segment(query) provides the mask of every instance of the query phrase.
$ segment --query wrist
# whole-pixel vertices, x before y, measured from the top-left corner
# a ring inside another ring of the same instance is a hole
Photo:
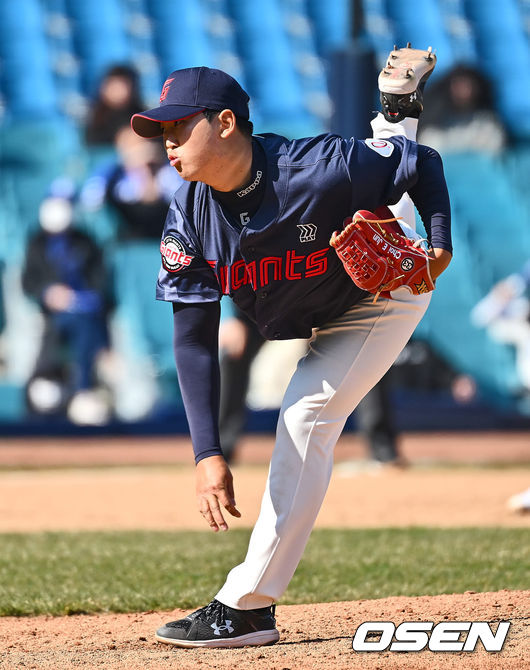
[[[226,463],[225,459],[222,453],[213,453],[213,454],[201,456],[196,459],[196,467],[201,463],[204,465],[216,464],[221,463]]]
[[[433,280],[440,276],[450,263],[452,256],[450,252],[444,249],[438,248],[434,248],[432,251],[432,256],[429,262],[429,269],[431,276]]]

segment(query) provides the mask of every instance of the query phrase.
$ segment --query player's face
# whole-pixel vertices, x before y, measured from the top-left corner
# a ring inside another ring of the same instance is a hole
[[[212,126],[201,112],[187,119],[175,122],[162,122],[164,147],[171,165],[175,168],[181,177],[188,181],[202,181],[209,184],[217,172],[217,140],[218,136],[213,130]]]

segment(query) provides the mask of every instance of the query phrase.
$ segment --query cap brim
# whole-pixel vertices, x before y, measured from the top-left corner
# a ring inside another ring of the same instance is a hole
[[[133,115],[131,119],[131,126],[134,132],[140,136],[146,138],[154,138],[162,135],[162,129],[160,122],[164,122],[179,121],[193,116],[205,110],[205,108],[201,108],[177,105],[166,105]]]

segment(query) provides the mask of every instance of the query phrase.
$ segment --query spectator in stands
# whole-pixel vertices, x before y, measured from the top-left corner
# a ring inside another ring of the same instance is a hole
[[[404,388],[428,395],[429,394],[446,393],[450,395],[455,403],[463,405],[470,403],[477,397],[477,384],[473,377],[456,369],[441,355],[435,350],[429,342],[418,337],[413,337],[406,346],[391,369],[392,383],[395,387]]]
[[[102,389],[97,389],[96,368],[97,357],[108,348],[107,318],[112,305],[109,279],[101,250],[90,236],[74,227],[73,204],[74,189],[69,181],[61,179],[53,182],[49,196],[42,201],[39,211],[40,229],[28,240],[22,276],[23,289],[28,296],[37,302],[44,320],[44,329],[41,344],[34,371],[28,384],[27,392],[30,408],[37,413],[48,414],[59,413],[66,408],[70,419],[78,424],[102,424],[108,420],[110,412],[109,401]]]
[[[118,235],[123,239],[151,239],[159,242],[169,203],[174,193],[182,182],[180,176],[169,164],[159,141],[146,141],[135,134],[128,123],[118,129],[115,137],[116,161],[98,168],[94,174],[89,177],[81,192],[81,203],[86,210],[96,210],[106,205],[118,213],[119,221]]]
[[[497,154],[503,150],[507,141],[507,134],[504,126],[495,109],[491,82],[481,72],[470,66],[458,65],[432,84],[424,94],[425,107],[420,119],[418,131],[418,142],[431,146],[443,153],[473,151]]]
[[[125,125],[129,125],[131,115],[144,109],[144,105],[141,99],[138,74],[134,68],[128,65],[114,65],[106,71],[100,83],[96,97],[89,111],[85,126],[85,140],[88,145],[113,145],[117,130]]]
[[[525,414],[530,414],[530,258],[519,272],[514,273],[496,283],[471,312],[471,319],[477,327],[486,329],[489,335],[497,341],[514,347],[516,355],[516,367],[520,383],[519,396],[519,407]],[[513,495],[507,500],[507,508],[512,512],[522,514],[530,513],[530,487]]]
[[[520,392],[522,397],[530,401],[530,258],[519,271],[514,273],[494,284],[486,296],[480,300],[471,312],[471,320],[477,328],[485,328],[492,339],[514,347],[516,356],[516,367],[521,387]],[[525,410],[530,411],[530,406]]]

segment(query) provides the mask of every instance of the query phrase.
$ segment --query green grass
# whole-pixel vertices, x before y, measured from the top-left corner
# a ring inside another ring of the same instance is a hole
[[[244,558],[249,535],[248,531],[231,531],[225,534],[197,532],[136,532],[0,534],[0,615],[67,614],[109,611],[121,612],[196,607],[207,603],[221,585],[228,570]],[[408,529],[316,530],[312,535],[303,559],[283,599],[282,603],[302,603],[377,598],[395,595],[422,595],[459,592],[530,588],[530,531],[526,529],[440,529],[412,528]]]

